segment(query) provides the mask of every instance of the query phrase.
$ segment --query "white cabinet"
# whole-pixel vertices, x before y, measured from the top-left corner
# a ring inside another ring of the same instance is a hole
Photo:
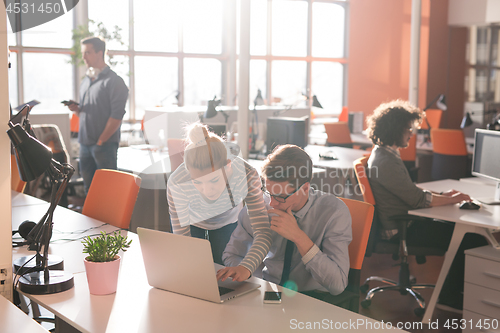
[[[486,246],[465,251],[466,256],[465,273],[464,298],[464,307],[463,318],[467,323],[467,328],[462,332],[500,332],[500,250],[497,250],[490,246]],[[485,324],[491,327],[484,327]]]

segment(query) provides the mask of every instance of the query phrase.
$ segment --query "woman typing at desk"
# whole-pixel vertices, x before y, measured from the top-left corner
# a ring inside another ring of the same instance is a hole
[[[368,135],[375,146],[368,161],[370,183],[377,206],[377,213],[382,229],[381,238],[399,243],[398,231],[396,223],[390,220],[390,216],[407,214],[408,210],[420,208],[455,204],[464,201],[471,201],[470,196],[454,190],[442,193],[435,193],[423,190],[413,183],[399,153],[399,149],[407,147],[414,130],[421,120],[421,113],[419,109],[413,106],[408,102],[400,100],[390,102],[379,105],[367,120],[368,124]],[[463,300],[462,296],[464,273],[464,250],[469,248],[486,245],[486,241],[483,237],[476,234],[467,234],[464,238],[453,263],[440,295],[439,303],[455,309],[461,309]],[[407,230],[407,245],[412,246],[418,246],[440,248],[446,251],[450,242],[454,227],[454,223],[439,221],[427,220],[417,220],[410,224]]]
[[[224,268],[233,279],[237,281],[246,280],[260,264],[269,250],[271,242],[269,220],[263,198],[260,179],[256,170],[242,159],[231,152],[227,143],[213,133],[209,132],[206,126],[199,123],[195,123],[187,128],[187,145],[184,151],[184,161],[169,178],[167,188],[167,194],[172,227],[174,233],[182,235],[208,239],[211,245],[214,262],[222,264],[222,253],[233,231],[237,225],[238,215],[245,202],[251,220],[255,239],[248,253],[239,266]]]

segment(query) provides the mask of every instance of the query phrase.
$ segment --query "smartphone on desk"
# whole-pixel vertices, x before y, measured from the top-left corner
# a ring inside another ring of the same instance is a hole
[[[266,291],[264,295],[264,300],[262,301],[266,304],[280,304],[281,302],[281,292],[270,291]]]

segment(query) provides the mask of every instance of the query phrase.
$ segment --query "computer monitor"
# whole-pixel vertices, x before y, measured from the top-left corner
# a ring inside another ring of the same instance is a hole
[[[481,129],[475,129],[475,139],[474,152],[472,164],[472,175],[485,178],[490,179],[496,182],[495,186],[496,188],[494,197],[474,198],[486,204],[500,204],[500,156],[499,152],[500,142],[500,131],[487,130]]]
[[[266,141],[267,149],[267,153],[270,153],[278,145],[289,144],[293,144],[303,148],[308,144],[308,139],[309,117],[306,116],[301,118],[281,117],[269,117],[267,120],[267,136]]]
[[[210,131],[216,134],[222,138],[226,140],[227,126],[226,124],[207,124],[209,128]]]

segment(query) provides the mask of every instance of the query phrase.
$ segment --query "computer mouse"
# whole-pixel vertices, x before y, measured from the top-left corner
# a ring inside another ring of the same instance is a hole
[[[480,205],[477,204],[471,201],[465,201],[461,203],[459,207],[461,209],[472,210],[476,210],[480,209]]]

